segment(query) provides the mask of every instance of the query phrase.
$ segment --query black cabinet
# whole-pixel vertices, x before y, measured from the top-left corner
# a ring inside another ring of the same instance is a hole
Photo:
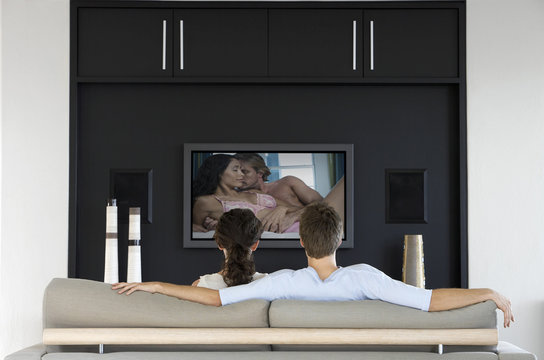
[[[270,9],[269,14],[269,76],[329,76],[333,77],[346,76],[362,76],[361,46],[362,42],[361,30],[362,10],[339,9]]]
[[[172,40],[172,21],[173,11],[169,9],[91,8],[79,8],[78,13],[78,44],[77,53],[78,75],[85,77],[96,76],[113,77],[127,77],[134,76],[149,77],[172,76],[172,55],[170,47]]]
[[[458,66],[459,50],[458,9],[406,9],[398,10],[381,9],[364,11],[364,54],[364,77],[457,77],[459,73]]]
[[[274,8],[270,9],[222,8],[161,9],[151,8],[79,8],[77,26],[77,74],[81,77],[279,77],[341,77],[366,78],[379,77],[446,78],[459,76],[459,10],[455,8],[427,9],[415,8],[393,9],[292,9]]]
[[[181,9],[174,12],[175,23],[174,48],[175,65],[174,74],[178,76],[267,76],[267,11],[256,9]]]

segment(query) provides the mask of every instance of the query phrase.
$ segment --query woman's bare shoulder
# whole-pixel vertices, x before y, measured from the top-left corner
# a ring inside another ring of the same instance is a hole
[[[212,195],[202,195],[204,196],[197,197],[193,206],[193,214],[199,214],[212,217],[213,218],[218,219],[222,212],[223,212],[223,208],[221,202]],[[204,221],[204,218],[200,219],[197,219],[197,221]]]
[[[204,195],[197,197],[195,200],[195,206],[200,205],[206,205],[219,202],[218,201],[214,195]]]

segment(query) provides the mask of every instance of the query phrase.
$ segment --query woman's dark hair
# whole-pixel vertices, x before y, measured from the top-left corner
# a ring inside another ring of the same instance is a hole
[[[193,183],[192,195],[193,201],[200,196],[214,194],[219,184],[220,178],[230,163],[234,158],[233,156],[224,154],[217,154],[206,158],[198,170],[197,175]]]
[[[215,232],[215,239],[218,245],[226,250],[226,258],[223,264],[222,270],[223,278],[227,286],[232,286],[246,284],[252,281],[253,274],[255,273],[255,265],[252,253],[250,247],[258,241],[263,231],[261,222],[256,217],[251,210],[236,208],[224,213],[219,220]]]

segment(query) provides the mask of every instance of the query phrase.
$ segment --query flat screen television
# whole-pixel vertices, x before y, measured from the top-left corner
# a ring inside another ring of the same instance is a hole
[[[282,206],[292,214],[300,214],[308,203],[322,199],[335,208],[343,218],[344,230],[342,247],[349,248],[353,247],[353,144],[251,144],[191,143],[184,145],[183,167],[183,243],[185,248],[212,248],[217,246],[213,238],[215,224],[221,213],[235,207],[250,208],[261,218],[274,209]],[[263,232],[259,248],[300,248],[297,215],[293,215],[283,229],[278,229],[276,224],[268,224],[269,228]],[[248,199],[241,202],[238,197]]]

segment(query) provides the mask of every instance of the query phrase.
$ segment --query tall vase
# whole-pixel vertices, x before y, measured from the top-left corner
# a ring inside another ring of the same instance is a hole
[[[104,282],[112,284],[119,282],[118,271],[118,210],[116,204],[116,199],[108,199],[106,210],[106,234],[104,276]]]
[[[404,283],[421,288],[425,288],[425,275],[424,266],[423,243],[422,235],[405,235],[404,240],[404,250],[402,274],[402,279]]]
[[[141,249],[140,242],[141,238],[140,227],[140,207],[131,207],[129,210],[129,224],[128,247],[127,276],[127,282],[142,282],[141,267]]]

